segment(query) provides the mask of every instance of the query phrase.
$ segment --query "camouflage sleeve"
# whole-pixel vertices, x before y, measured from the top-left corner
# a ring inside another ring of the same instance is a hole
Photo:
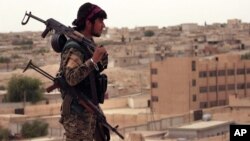
[[[74,86],[76,85],[89,75],[89,74],[93,69],[94,71],[94,66],[93,62],[91,62],[90,58],[89,60],[85,60],[83,59],[84,57],[82,53],[76,49],[74,48],[69,48],[67,51],[66,49],[62,55],[62,64],[61,64],[63,68],[63,74],[66,80],[69,85]]]

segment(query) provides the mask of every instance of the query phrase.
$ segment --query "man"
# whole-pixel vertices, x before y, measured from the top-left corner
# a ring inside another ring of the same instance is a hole
[[[103,80],[108,79],[99,73],[107,67],[108,58],[107,57],[107,52],[105,48],[101,46],[95,46],[94,48],[88,45],[81,45],[75,41],[69,40],[65,45],[63,51],[61,55],[60,74],[65,80],[73,89],[71,89],[64,91],[61,90],[63,95],[62,113],[61,122],[65,128],[66,141],[83,141],[104,140],[103,137],[100,140],[100,135],[103,135],[103,130],[99,130],[100,126],[97,121],[97,116],[89,111],[83,106],[79,104],[78,100],[83,95],[90,99],[98,108],[98,104],[103,102],[104,94],[106,90],[107,84],[103,83]],[[108,16],[105,11],[96,5],[89,3],[84,3],[79,9],[77,14],[77,18],[73,21],[74,29],[79,32],[88,39],[94,44],[93,37],[100,37],[105,26],[104,21]],[[102,79],[101,81],[98,80]]]

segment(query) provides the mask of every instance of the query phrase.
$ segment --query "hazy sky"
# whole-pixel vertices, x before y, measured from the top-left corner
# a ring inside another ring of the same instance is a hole
[[[108,13],[108,18],[105,22],[107,27],[126,27],[133,28],[137,26],[157,25],[158,27],[177,25],[183,23],[196,23],[203,25],[205,21],[208,24],[217,23],[226,23],[228,19],[233,19],[235,18],[240,19],[244,22],[250,22],[250,0],[88,0],[90,1],[82,0],[0,0],[0,32],[32,31],[42,31],[46,27],[37,21],[31,19],[27,25],[23,26],[21,25],[21,21],[24,15],[25,11],[30,11],[35,15],[43,19],[53,18],[68,26],[71,26],[71,22],[75,19],[78,8],[85,2],[91,2],[96,4],[103,8]]]

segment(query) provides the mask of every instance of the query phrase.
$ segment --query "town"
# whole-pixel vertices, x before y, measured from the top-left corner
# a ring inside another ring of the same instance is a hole
[[[238,19],[230,19],[223,23],[216,23],[199,25],[195,23],[185,23],[174,26],[162,27],[154,26],[136,27],[132,29],[126,28],[107,28],[101,38],[94,39],[98,45],[102,45],[107,49],[109,57],[108,69],[103,72],[108,75],[108,87],[105,101],[101,106],[109,123],[113,126],[119,125],[118,129],[125,137],[126,141],[229,141],[229,126],[233,124],[250,124],[250,23],[245,23]],[[25,67],[30,60],[36,65],[55,77],[59,68],[60,60],[60,54],[55,52],[51,47],[51,35],[45,38],[41,37],[42,32],[27,32],[0,33],[0,114],[0,129],[7,129],[17,138],[23,139],[21,133],[22,126],[26,123],[38,120],[48,124],[48,132],[45,140],[62,140],[64,136],[64,129],[58,121],[60,116],[60,109],[62,100],[60,92],[56,90],[49,93],[43,92],[44,100],[34,103],[27,101],[24,92],[19,92],[23,99],[19,102],[7,102],[9,80],[16,76],[25,76],[40,79],[43,88],[47,88],[52,84],[50,80],[33,70],[29,69],[23,73]],[[112,133],[112,141],[120,141],[119,137]]]

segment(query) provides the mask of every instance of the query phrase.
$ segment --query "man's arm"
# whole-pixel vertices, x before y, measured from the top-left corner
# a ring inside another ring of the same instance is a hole
[[[67,82],[70,86],[74,86],[76,85],[89,75],[89,73],[95,69],[94,64],[90,59],[89,59],[84,62],[85,61],[81,58],[84,58],[84,55],[78,50],[74,48],[69,48],[69,49],[64,51],[62,55],[63,66],[64,72],[63,76],[64,75]]]

